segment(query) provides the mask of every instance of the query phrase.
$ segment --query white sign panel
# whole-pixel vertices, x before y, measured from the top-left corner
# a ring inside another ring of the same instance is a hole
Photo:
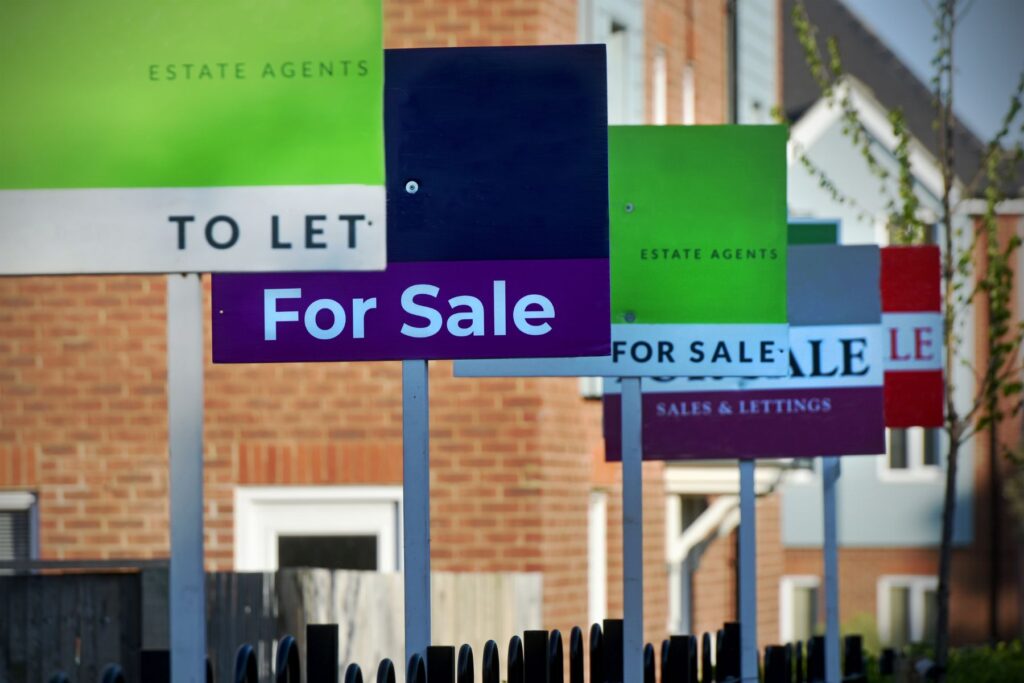
[[[885,356],[885,369],[889,371],[933,371],[942,369],[943,320],[942,314],[938,312],[911,312],[909,313],[883,313],[882,322],[887,338],[887,352]]]
[[[883,329],[876,325],[829,325],[789,327],[790,348],[789,375],[782,377],[663,377],[645,378],[642,382],[643,393],[700,393],[718,391],[739,391],[871,387],[882,387],[884,372],[882,359],[884,350]],[[604,384],[604,394],[620,394],[619,382],[607,380]]]
[[[680,377],[699,376],[782,376],[788,373],[789,326],[782,324],[731,325],[727,324],[613,324],[612,329],[612,355],[597,357],[533,359],[460,360],[455,362],[455,375],[463,377],[528,376]]]
[[[0,275],[268,271],[382,270],[386,261],[385,187],[364,185],[187,188],[0,190]]]

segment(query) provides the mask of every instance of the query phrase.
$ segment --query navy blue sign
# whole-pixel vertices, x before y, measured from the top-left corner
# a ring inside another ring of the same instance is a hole
[[[388,213],[388,262],[474,260],[608,258],[608,202],[594,199],[608,196],[606,53],[603,45],[568,46],[452,48],[389,50],[385,53],[385,129]]]

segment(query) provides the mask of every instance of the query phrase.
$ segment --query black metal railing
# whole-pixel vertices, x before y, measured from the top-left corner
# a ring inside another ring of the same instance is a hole
[[[579,626],[570,630],[567,658],[561,631],[529,630],[510,639],[503,673],[499,644],[488,640],[478,661],[471,646],[430,646],[424,656],[412,655],[406,667],[406,683],[473,683],[478,679],[483,683],[584,683],[584,672],[589,670],[590,683],[623,683],[623,634],[622,621],[611,619],[591,627],[587,644]],[[659,651],[650,643],[643,650],[643,683],[737,683],[740,678],[740,624],[726,622],[713,639],[708,632],[699,639],[691,635],[675,635],[661,642]],[[297,639],[287,634],[278,640],[273,679],[274,683],[339,683],[339,656],[338,625],[307,625],[305,656],[301,656]],[[764,651],[762,679],[766,683],[821,683],[826,675],[824,639],[817,635],[804,644],[769,645]],[[843,683],[865,683],[867,677],[861,636],[851,635],[844,639],[842,665]],[[167,651],[144,651],[140,660],[141,682],[158,683],[169,681],[170,657]],[[256,651],[251,644],[242,644],[236,652],[233,683],[259,683]],[[396,668],[390,659],[380,661],[375,676],[376,683],[396,683]],[[130,683],[119,665],[111,664],[104,669],[97,683]],[[885,650],[879,662],[879,674],[890,677],[896,670],[897,656],[893,650]],[[364,675],[359,665],[349,664],[344,672],[343,683],[363,683]],[[48,683],[74,683],[63,673],[55,673]],[[207,683],[214,683],[213,671],[207,662]],[[305,659],[305,679],[301,676]]]

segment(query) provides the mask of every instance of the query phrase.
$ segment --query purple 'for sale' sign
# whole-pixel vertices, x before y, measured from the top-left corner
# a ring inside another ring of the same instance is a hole
[[[611,333],[608,206],[606,74],[603,45],[396,50],[386,52],[385,131],[388,219],[386,272],[338,272],[215,274],[212,280],[213,358],[216,363],[601,356],[609,354]],[[288,234],[279,234],[277,216],[251,227],[277,250],[313,252],[339,240],[353,247],[380,227],[339,205],[335,214],[311,209]]]
[[[215,278],[213,321],[214,362],[263,362],[456,358],[476,357],[555,356],[608,353],[608,334],[595,334],[592,330],[608,328],[608,292],[594,293],[591,283],[607,281],[607,261],[598,259],[558,260],[393,263],[386,272],[245,274]]]
[[[789,377],[774,378],[642,378],[643,458],[670,460],[760,457],[809,457],[825,455],[871,454],[884,452],[884,374],[879,277],[879,249],[873,246],[843,247],[832,245],[790,247],[788,255]],[[618,383],[606,379],[604,413],[606,456],[610,461],[621,458],[621,399]]]

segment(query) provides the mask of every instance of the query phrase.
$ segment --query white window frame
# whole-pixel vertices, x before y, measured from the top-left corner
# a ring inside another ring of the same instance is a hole
[[[398,572],[402,566],[402,488],[398,486],[374,486],[346,485],[342,486],[238,486],[235,490],[235,523],[234,560],[236,571],[276,571],[278,567],[278,538],[282,535],[373,535],[377,537],[377,567],[380,572]]]
[[[39,559],[39,526],[37,496],[32,492],[20,490],[2,490],[0,494],[0,511],[7,512],[18,512],[29,511],[29,561]]]
[[[602,623],[607,615],[607,492],[595,490],[590,493],[588,509],[588,615],[590,624]]]
[[[581,396],[585,399],[603,399],[603,377],[579,377],[579,388]]]
[[[819,599],[821,595],[821,577],[814,575],[786,575],[780,579],[780,602],[779,606],[780,624],[780,641],[785,642],[790,642],[794,640],[794,626],[793,599],[795,589],[804,589],[809,588],[818,590]]]
[[[668,68],[667,57],[665,48],[659,46],[655,51],[652,69],[652,124],[657,125],[668,125]]]
[[[890,624],[891,620],[890,590],[897,587],[910,589],[910,642],[919,642],[923,640],[925,628],[925,603],[924,596],[926,591],[936,591],[938,587],[938,577],[929,575],[883,575],[878,578],[876,591],[877,605],[877,622],[880,642],[887,647],[891,642]]]
[[[687,62],[684,67],[682,81],[682,125],[696,125],[696,93],[695,70],[693,62]]]
[[[940,463],[933,465],[924,464],[925,440],[925,428],[919,427],[904,428],[907,433],[907,468],[891,468],[890,463],[890,456],[889,449],[891,429],[886,427],[885,435],[886,453],[877,457],[877,472],[880,480],[891,483],[903,483],[936,482],[941,480],[943,468],[941,461],[941,454],[944,448],[941,430],[939,443]]]

